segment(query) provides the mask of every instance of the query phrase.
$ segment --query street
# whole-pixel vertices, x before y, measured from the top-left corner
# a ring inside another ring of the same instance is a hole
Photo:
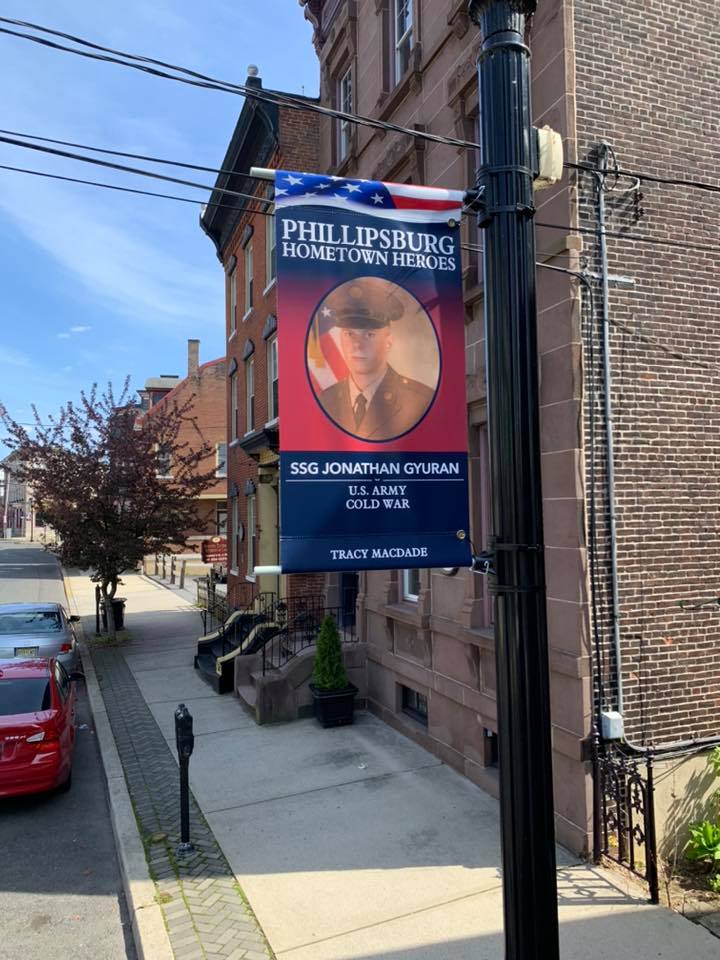
[[[136,955],[123,895],[107,801],[105,780],[83,683],[78,683],[78,731],[72,790],[68,794],[46,795],[0,801],[0,956],[5,960],[39,960],[50,956],[104,960],[135,960]],[[0,602],[66,601],[60,569],[54,558],[35,545],[0,542]]]

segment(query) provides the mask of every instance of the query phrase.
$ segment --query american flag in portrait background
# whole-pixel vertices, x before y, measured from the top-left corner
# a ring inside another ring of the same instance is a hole
[[[276,173],[275,204],[277,208],[299,205],[314,205],[353,209],[382,219],[424,222],[442,221],[451,218],[460,219],[463,200],[463,191],[431,187],[341,178],[322,174],[312,174],[284,171]]]
[[[308,369],[316,394],[349,375],[348,369],[339,346],[340,330],[334,324],[334,312],[325,305],[317,311],[309,336],[307,353]]]

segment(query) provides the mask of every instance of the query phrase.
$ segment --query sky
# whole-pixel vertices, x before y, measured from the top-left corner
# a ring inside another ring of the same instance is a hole
[[[187,338],[201,339],[201,363],[224,354],[224,278],[212,244],[199,227],[199,206],[42,179],[0,169],[0,403],[20,422],[30,421],[33,403],[43,418],[96,382],[120,386],[128,374],[135,389],[151,376],[187,372]],[[3,92],[0,127],[7,130],[219,167],[244,101],[242,97],[176,83],[119,66],[91,61],[0,33],[0,88]],[[189,67],[230,82],[245,82],[248,64],[257,64],[264,86],[317,96],[318,66],[311,40],[313,31],[296,0],[108,0],[103,4],[93,0],[16,0],[3,6],[2,16],[30,21],[112,47]],[[0,144],[0,163],[205,199],[209,194]],[[119,159],[123,162],[211,184],[215,176]]]

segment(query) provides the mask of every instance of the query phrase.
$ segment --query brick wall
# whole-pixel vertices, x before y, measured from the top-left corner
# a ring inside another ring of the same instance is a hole
[[[177,442],[179,446],[186,444],[190,450],[197,450],[205,442],[212,450],[198,463],[197,472],[204,473],[214,469],[216,462],[216,444],[226,441],[225,395],[226,385],[226,360],[222,358],[199,365],[197,372],[184,378],[157,404],[145,415],[152,416],[154,411],[170,403],[180,406],[192,399],[192,407],[189,415],[194,422],[187,421],[180,429]],[[186,532],[187,537],[215,536],[216,530],[214,524],[216,502],[226,498],[226,480],[219,477],[202,495],[198,503],[198,520],[194,527]],[[199,543],[189,543],[188,547],[199,550]]]
[[[268,359],[268,343],[263,334],[268,317],[277,314],[276,287],[266,273],[266,231],[273,228],[273,219],[257,213],[245,213],[240,219],[232,236],[221,254],[226,271],[231,257],[237,257],[238,303],[237,332],[231,337],[229,284],[226,276],[226,329],[228,370],[233,360],[237,363],[238,391],[238,434],[241,438],[246,432],[245,373],[244,349],[249,339],[254,345],[255,409],[254,425],[257,430],[269,421]],[[277,149],[268,166],[294,170],[317,170],[318,114],[280,107]],[[248,481],[258,487],[259,464],[237,444],[231,446],[231,399],[228,379],[226,401],[228,428],[228,490],[238,489],[239,517],[247,531],[247,499],[245,491]],[[248,542],[246,536],[240,544],[237,574],[230,574],[228,580],[228,594],[231,605],[244,605],[248,597],[247,556]],[[242,288],[245,250],[242,242],[248,226],[252,228],[254,289],[252,313],[243,321]],[[325,576],[315,577],[301,578],[296,584],[294,577],[287,577],[287,594],[295,596],[305,593],[323,593]],[[275,537],[278,522],[277,511],[274,506],[271,515],[263,515],[258,497],[256,501],[258,544],[265,525]],[[269,184],[260,181],[255,188],[258,196],[266,196]],[[261,555],[255,562],[268,563],[267,559]],[[249,157],[247,167],[254,162]],[[228,503],[230,519],[231,498]],[[270,454],[268,466],[273,462]]]
[[[717,256],[720,197],[690,189],[642,182],[639,201],[631,180],[609,178],[608,228],[626,236],[608,240],[610,273],[631,276],[636,283],[629,289],[610,291],[611,344],[615,421],[619,591],[627,736],[649,743],[718,734],[720,701],[720,609],[710,606],[694,612],[680,607],[680,602],[717,596],[720,559],[720,480],[716,468],[720,454],[720,339]],[[621,168],[664,176],[720,182],[717,170],[719,63],[717,56],[717,5],[709,0],[674,2],[655,0],[610,8],[599,0],[575,0],[577,159],[594,161],[600,140],[612,144]],[[608,642],[610,635],[607,547],[607,505],[603,499],[604,450],[598,456],[599,624],[603,639],[603,672],[608,702],[613,703],[615,666]],[[592,177],[579,176],[580,222],[585,227],[595,226]],[[653,239],[712,246],[707,252],[632,240],[639,233]],[[586,436],[589,425],[589,343],[586,329]],[[590,268],[598,268],[593,240],[585,238]],[[601,432],[601,392],[595,391],[596,422]],[[600,332],[595,326],[596,356]]]

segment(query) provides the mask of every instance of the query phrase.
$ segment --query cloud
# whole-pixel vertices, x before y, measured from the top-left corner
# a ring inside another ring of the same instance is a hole
[[[30,358],[10,347],[4,346],[0,348],[0,361],[8,366],[19,367],[27,367],[31,366]]]
[[[69,328],[69,332],[73,334],[77,334],[86,332],[92,329],[92,327],[88,325],[74,325]]]
[[[70,339],[71,335],[69,332],[62,332],[57,334],[57,339]]]

